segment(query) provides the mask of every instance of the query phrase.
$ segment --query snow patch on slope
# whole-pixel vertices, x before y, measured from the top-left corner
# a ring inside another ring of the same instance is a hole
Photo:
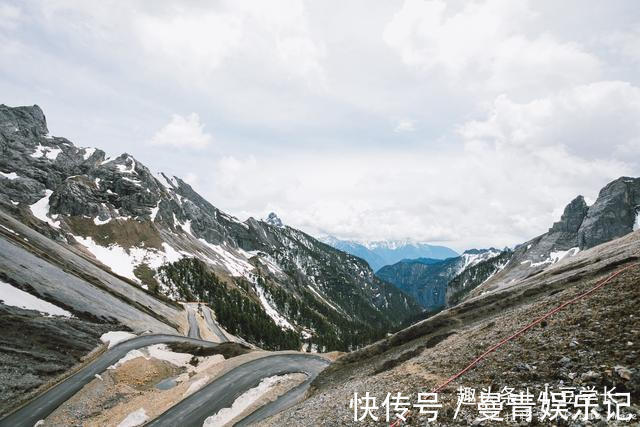
[[[318,292],[311,286],[309,284],[308,288],[322,301],[333,309],[338,312],[340,312],[335,306],[330,303]]]
[[[140,284],[140,280],[135,276],[134,271],[136,267],[141,264],[147,264],[150,268],[155,269],[166,263],[176,262],[184,256],[189,254],[176,251],[175,249],[165,242],[162,243],[164,252],[153,249],[147,249],[135,247],[130,248],[128,251],[119,245],[115,244],[105,247],[95,243],[92,237],[83,237],[73,235],[74,238],[91,252],[98,261],[109,267],[115,273],[128,278]]]
[[[579,247],[575,247],[569,249],[565,251],[554,251],[550,252],[549,257],[542,261],[533,263],[535,262],[528,261],[531,263],[529,267],[536,267],[548,264],[552,265],[560,261],[565,258],[575,256],[579,251]]]
[[[5,177],[6,178],[10,180],[14,180],[18,178],[19,176],[14,172],[6,173],[0,172],[0,175]]]
[[[244,412],[248,408],[280,383],[288,381],[292,377],[291,373],[287,375],[267,377],[260,382],[259,385],[246,391],[236,399],[230,408],[224,408],[214,415],[207,418],[204,422],[203,427],[215,427],[225,425]]]
[[[255,285],[255,289],[257,294],[264,309],[268,316],[279,326],[284,329],[295,330],[293,326],[273,307],[269,301],[266,296],[263,288],[259,285]]]
[[[136,427],[141,425],[148,421],[149,417],[143,407],[137,410],[129,414],[123,421],[119,423],[117,427]]]
[[[121,173],[124,174],[131,174],[135,173],[136,162],[135,161],[131,156],[128,156],[125,160],[125,164],[120,164],[116,165],[117,170]],[[127,160],[130,161],[131,165],[127,167],[126,162]]]
[[[21,290],[4,281],[0,281],[0,300],[6,305],[18,307],[31,310],[35,310],[51,316],[57,316],[72,317],[71,313],[55,305],[41,299],[27,292]]]
[[[123,331],[111,331],[101,335],[100,339],[103,343],[107,344],[109,349],[122,342],[136,337],[136,335],[129,332]]]
[[[50,160],[55,160],[62,151],[60,148],[52,148],[43,146],[39,143],[35,150],[31,155],[31,157],[36,158],[42,158],[44,157]]]
[[[83,148],[83,156],[84,160],[87,160],[95,153],[96,149],[97,148],[93,148],[87,147],[85,148]]]
[[[498,256],[501,252],[497,250],[490,249],[490,250],[478,253],[463,253],[461,256],[463,263],[459,270],[458,274],[463,271],[467,268],[475,265],[481,262]]]
[[[204,255],[215,264],[223,266],[232,276],[239,277],[244,277],[251,278],[250,272],[253,271],[254,267],[247,260],[235,255],[220,245],[214,245],[201,238],[197,239],[214,252],[218,259],[213,259],[205,254]]]
[[[151,221],[154,222],[157,215],[159,211],[159,206],[160,202],[159,200],[155,207],[151,209],[150,216]]]
[[[52,220],[49,216],[49,199],[53,192],[54,191],[46,189],[45,192],[45,196],[34,204],[30,205],[30,209],[33,215],[42,221],[47,223],[54,228],[60,229],[60,222]]]

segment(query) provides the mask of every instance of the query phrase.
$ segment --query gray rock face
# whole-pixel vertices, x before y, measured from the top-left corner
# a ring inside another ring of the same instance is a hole
[[[559,222],[554,223],[548,232],[557,232],[576,233],[580,228],[589,209],[583,197],[584,196],[578,196],[566,206]]]
[[[271,212],[268,216],[266,220],[267,223],[274,226],[279,227],[283,227],[284,225],[281,219],[273,212]]]
[[[589,248],[625,235],[632,231],[640,208],[640,178],[622,177],[610,183],[601,190],[595,203],[590,207],[587,215],[582,224],[578,233],[578,240],[580,248]]]
[[[85,320],[56,317],[47,317],[38,312],[4,305],[0,301],[0,327],[3,332],[0,341],[0,417],[10,409],[27,400],[38,387],[69,369],[100,343],[100,335],[110,330],[111,325],[90,322]],[[25,341],[25,336],[33,339]],[[53,335],[57,339],[50,339]]]

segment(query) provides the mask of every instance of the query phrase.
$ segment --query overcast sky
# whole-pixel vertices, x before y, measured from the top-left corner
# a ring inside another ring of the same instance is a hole
[[[96,146],[113,155],[128,152],[152,169],[184,178],[217,207],[243,219],[276,211],[285,222],[306,231],[359,240],[403,239],[442,243],[456,249],[512,245],[544,232],[578,193],[593,201],[602,186],[621,175],[640,175],[640,9],[636,0],[436,1],[211,1],[193,2],[81,0],[15,1],[0,0],[0,102],[11,106],[39,104],[46,113],[51,134],[67,137],[79,146]]]

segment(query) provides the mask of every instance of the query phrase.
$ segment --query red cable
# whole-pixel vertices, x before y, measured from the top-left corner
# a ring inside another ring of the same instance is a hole
[[[633,267],[640,266],[640,264],[631,264],[615,272],[608,277],[604,279],[597,285],[591,289],[565,302],[516,332],[510,336],[502,340],[488,349],[462,370],[452,376],[439,386],[433,389],[431,392],[436,393],[440,391],[449,384],[470,370],[489,354],[491,353],[509,341],[517,337],[567,306],[583,298],[588,296],[605,285],[621,273]],[[395,427],[399,425],[402,420],[398,419],[389,426],[391,427]]]

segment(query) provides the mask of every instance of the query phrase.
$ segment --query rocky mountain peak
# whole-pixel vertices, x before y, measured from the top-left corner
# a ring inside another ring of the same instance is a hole
[[[589,248],[627,234],[633,231],[640,203],[640,178],[622,177],[605,186],[600,192],[596,201],[590,208],[578,232],[578,243],[581,248]]]
[[[581,195],[572,200],[565,208],[560,220],[554,224],[549,230],[551,232],[564,232],[577,233],[587,214],[589,208],[585,201],[583,196]]]
[[[41,136],[48,134],[48,130],[45,116],[42,110],[38,105],[28,106],[24,106],[13,108],[0,103],[0,132],[6,136],[17,133],[20,133],[24,135],[29,134]]]
[[[284,223],[282,221],[277,215],[276,213],[272,212],[267,216],[265,222],[273,226],[280,227],[284,227]]]

